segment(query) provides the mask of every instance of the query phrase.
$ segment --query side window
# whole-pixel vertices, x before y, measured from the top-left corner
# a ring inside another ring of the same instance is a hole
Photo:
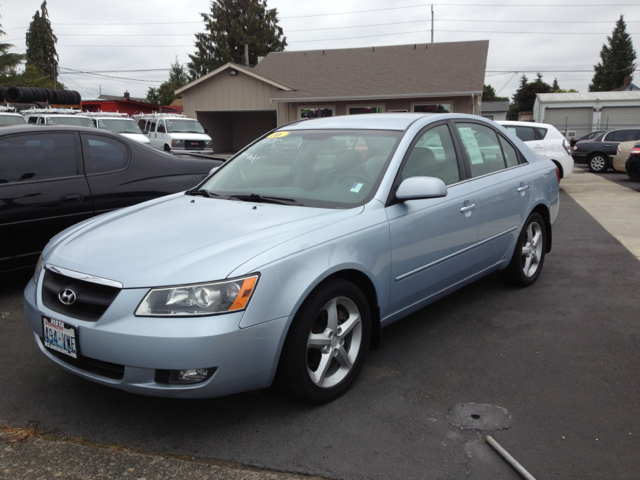
[[[145,119],[142,119],[138,120],[138,125],[140,129],[141,129],[143,133],[147,133],[146,129],[145,128],[146,124],[146,120]]]
[[[155,132],[156,122],[155,120],[151,120],[148,126],[148,131],[152,133],[154,133]]]
[[[536,135],[536,132],[533,127],[510,126],[505,127],[511,132],[515,134],[520,140],[525,141],[533,141],[541,138]]]
[[[126,146],[118,140],[101,136],[87,135],[82,134],[82,139],[83,153],[85,161],[85,169],[87,174],[94,174],[103,173],[120,170],[126,167],[128,162],[128,151]]]
[[[512,167],[518,165],[519,161],[518,160],[518,156],[516,150],[500,135],[498,135],[503,154],[507,167]]]
[[[33,124],[37,123],[38,119],[38,117],[31,116],[30,118],[29,116],[28,123]]]
[[[472,177],[476,177],[488,174],[504,169],[506,164],[502,154],[502,150],[495,131],[486,126],[469,123],[457,123],[456,125],[468,157],[469,158]]]
[[[164,120],[159,120],[157,126],[157,132],[160,133],[166,133],[166,129],[165,127]]]
[[[618,142],[633,141],[635,138],[635,132],[632,130],[619,130],[614,132],[613,133],[612,138],[609,138],[606,140]]]
[[[70,133],[55,133],[49,134],[7,136],[0,138],[0,183],[14,183],[31,180],[41,180],[74,176],[79,174],[77,161],[74,135]]]
[[[41,124],[45,123],[43,117],[39,117],[38,116],[36,124],[37,122],[37,124]]]
[[[416,176],[427,176],[439,178],[447,185],[454,184],[460,180],[457,159],[450,131],[446,125],[440,125],[425,132],[419,139],[413,148],[401,172],[402,180]]]
[[[540,127],[534,127],[534,131],[535,130],[537,135],[537,139],[541,139],[540,140],[544,139],[547,133],[547,129]]]

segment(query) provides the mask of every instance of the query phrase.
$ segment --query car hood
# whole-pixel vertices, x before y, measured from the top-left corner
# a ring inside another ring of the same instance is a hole
[[[255,256],[295,237],[326,226],[362,212],[363,207],[346,210],[336,210],[234,201],[182,195],[173,195],[160,201],[156,200],[105,215],[79,228],[71,228],[68,233],[59,235],[45,257],[45,263],[120,282],[127,288],[135,288],[203,282],[226,278],[232,271]]]
[[[126,133],[120,133],[120,135],[143,144],[149,145],[150,141],[147,136],[143,135],[144,134]]]

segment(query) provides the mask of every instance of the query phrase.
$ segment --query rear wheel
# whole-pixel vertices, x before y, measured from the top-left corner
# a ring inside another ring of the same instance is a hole
[[[597,153],[589,157],[588,164],[589,170],[593,173],[604,173],[608,168],[608,158],[603,154]]]
[[[332,401],[344,394],[351,386],[361,371],[369,346],[371,330],[371,318],[369,306],[365,296],[354,284],[342,279],[336,279],[323,284],[309,296],[295,316],[284,344],[278,368],[277,383],[285,392],[302,400],[315,403],[324,403]]]
[[[509,284],[523,287],[531,285],[536,281],[540,274],[543,266],[546,249],[546,226],[541,216],[537,213],[532,213],[528,218],[524,225],[519,237],[512,259],[507,268],[499,273],[500,279]]]

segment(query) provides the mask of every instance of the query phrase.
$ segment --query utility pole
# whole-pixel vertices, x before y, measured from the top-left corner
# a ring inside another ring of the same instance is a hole
[[[431,43],[434,43],[434,12],[433,3],[431,6]]]

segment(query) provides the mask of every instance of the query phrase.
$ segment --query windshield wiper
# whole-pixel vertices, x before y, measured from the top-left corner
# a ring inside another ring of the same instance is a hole
[[[253,193],[249,195],[232,195],[228,198],[237,199],[243,201],[248,201],[260,203],[269,203],[285,205],[302,206],[304,205],[302,203],[294,199],[282,197],[265,196]]]
[[[198,190],[188,190],[184,193],[187,195],[196,196],[202,196],[210,198],[225,198],[223,197],[222,197],[218,194],[211,192],[205,189],[200,189]]]

